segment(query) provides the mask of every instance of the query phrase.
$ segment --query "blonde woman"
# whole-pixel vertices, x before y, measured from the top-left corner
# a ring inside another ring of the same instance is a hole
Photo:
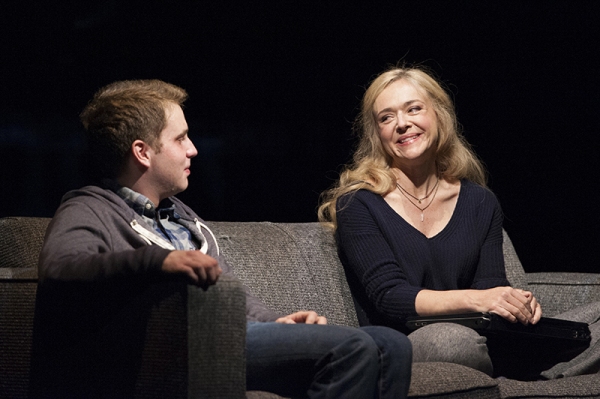
[[[323,195],[319,213],[319,220],[335,230],[339,251],[362,325],[387,325],[409,334],[403,325],[407,317],[476,312],[493,312],[512,322],[535,324],[541,319],[541,306],[530,292],[512,288],[506,278],[502,248],[502,213],[495,195],[487,188],[484,168],[458,129],[453,103],[447,93],[430,74],[419,68],[393,68],[377,76],[366,91],[356,126],[360,133],[360,141],[351,165],[343,171],[337,184]],[[493,368],[485,338],[463,326],[445,323],[429,325],[410,334],[414,361],[447,361],[466,365],[492,375]]]

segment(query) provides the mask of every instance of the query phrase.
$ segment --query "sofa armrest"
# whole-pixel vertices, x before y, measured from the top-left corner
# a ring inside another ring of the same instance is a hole
[[[600,274],[596,273],[547,272],[540,272],[538,273],[526,273],[526,279],[527,289],[533,292],[542,305],[545,316],[554,316],[581,305],[600,300]]]
[[[141,398],[222,398],[244,398],[246,389],[245,370],[245,336],[246,330],[245,295],[243,287],[240,281],[229,276],[221,276],[217,284],[204,291],[198,287],[187,285],[180,286],[175,291],[160,284],[155,289],[166,289],[166,295],[157,294],[163,297],[158,304],[153,306],[147,325],[141,367],[136,383],[135,396]]]
[[[100,397],[171,398],[243,398],[245,394],[245,296],[242,284],[232,277],[222,276],[217,283],[206,291],[179,281],[154,283],[147,285],[121,284],[118,293],[126,286],[135,293],[124,301],[116,297],[110,302],[120,309],[93,308],[96,297],[105,298],[115,292],[100,290],[97,285],[72,285],[68,283],[47,283],[38,287],[35,314],[30,310],[34,327],[31,362],[31,397],[88,397],[93,393]],[[95,313],[104,311],[109,317],[97,317]],[[84,330],[91,322],[94,330]],[[11,355],[24,356],[14,350]],[[27,379],[27,372],[23,370],[23,378]],[[73,305],[60,307],[61,303]]]
[[[26,280],[28,279],[36,282],[37,278],[37,268],[32,267],[30,268],[18,268],[0,267],[0,280],[17,280],[15,279]]]
[[[209,288],[213,295],[207,295],[196,287],[189,286],[188,291],[188,344],[189,364],[188,377],[189,383],[188,398],[245,398],[246,386],[245,341],[246,329],[245,292],[242,284],[239,280],[229,276],[221,276],[217,284]]]

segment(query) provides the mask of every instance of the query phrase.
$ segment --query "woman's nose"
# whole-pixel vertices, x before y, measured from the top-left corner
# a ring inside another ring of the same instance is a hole
[[[396,119],[397,123],[397,129],[401,130],[405,130],[406,128],[409,124],[409,122],[405,115],[403,113],[399,112]]]

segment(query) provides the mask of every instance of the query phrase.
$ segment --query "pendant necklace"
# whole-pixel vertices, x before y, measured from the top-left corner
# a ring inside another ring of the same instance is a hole
[[[423,200],[427,199],[431,194],[437,187],[439,183],[439,177],[438,179],[436,175],[436,183],[429,193],[427,193],[424,197],[420,198],[418,198],[403,188],[397,182],[396,184],[400,191],[418,201],[419,204],[421,204]]]
[[[395,183],[401,193],[406,197],[409,202],[421,211],[421,222],[425,221],[424,220],[424,212],[433,202],[437,193],[439,185],[439,178],[438,178],[435,185],[429,193],[425,197],[419,198],[415,197],[399,185],[399,183]],[[423,200],[427,199],[433,192],[433,196],[429,204],[424,207],[421,207],[411,200],[409,196],[417,200],[421,204]]]

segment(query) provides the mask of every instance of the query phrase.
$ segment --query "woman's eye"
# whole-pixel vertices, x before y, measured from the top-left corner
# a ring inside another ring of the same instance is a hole
[[[418,106],[414,106],[410,108],[409,108],[408,112],[411,114],[415,114],[421,111],[422,109],[422,107]]]

